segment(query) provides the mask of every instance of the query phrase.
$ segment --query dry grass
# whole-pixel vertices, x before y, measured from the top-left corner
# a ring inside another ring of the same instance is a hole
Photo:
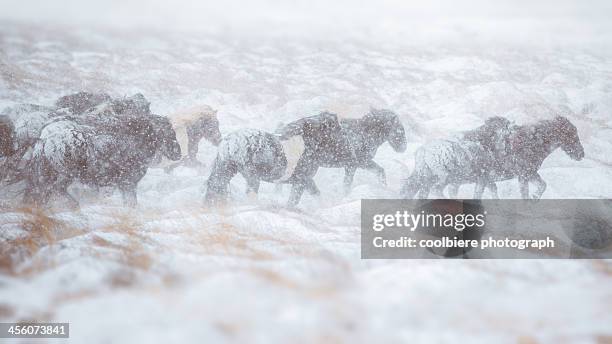
[[[326,279],[321,280],[320,283],[311,284],[301,283],[295,281],[279,273],[267,269],[259,268],[250,268],[248,271],[264,281],[277,286],[299,292],[314,298],[326,298],[333,297],[339,290],[338,286]]]
[[[522,335],[517,338],[517,344],[537,344],[538,342],[536,338],[532,336],[526,335]]]
[[[599,335],[601,336],[597,336],[596,341],[597,344],[612,344],[612,336],[608,335]]]
[[[31,266],[26,269],[19,269],[20,264],[32,257],[43,247],[53,245],[62,240],[83,234],[83,232],[51,217],[43,211],[37,208],[27,207],[13,210],[23,215],[23,219],[19,225],[27,232],[27,235],[0,244],[0,271],[12,275],[29,275],[35,272],[43,270],[53,262],[40,262]]]
[[[218,321],[213,324],[220,332],[229,337],[234,337],[239,333],[240,329],[240,325],[236,323],[224,321]]]
[[[146,271],[150,270],[154,263],[154,258],[143,245],[149,241],[139,230],[143,226],[128,214],[116,214],[115,218],[117,219],[113,224],[102,228],[102,232],[116,232],[122,234],[128,239],[126,244],[118,244],[105,239],[98,235],[93,236],[92,243],[94,247],[110,248],[114,254],[102,256],[101,258],[109,259],[121,264],[124,268],[111,274],[108,280],[111,286],[120,288],[125,287],[129,287],[137,284],[138,279],[136,271]],[[100,252],[94,254],[101,256]]]
[[[71,301],[74,301],[89,298],[97,294],[95,291],[89,290],[80,290],[73,292],[61,292],[53,298],[52,304],[55,306]]]
[[[5,304],[0,304],[0,319],[8,319],[14,316],[15,312],[15,310],[12,306]]]
[[[598,260],[592,260],[591,263],[595,269],[596,270],[601,273],[607,276],[608,277],[612,277],[612,264],[610,261],[606,260],[602,260],[596,259]]]

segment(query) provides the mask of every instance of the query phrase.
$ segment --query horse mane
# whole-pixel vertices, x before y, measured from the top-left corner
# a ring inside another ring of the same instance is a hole
[[[468,130],[463,133],[463,138],[470,141],[479,142],[482,146],[488,147],[491,142],[500,132],[502,130],[510,127],[511,123],[507,118],[500,116],[494,116],[486,119],[484,123],[480,126],[474,129]]]
[[[551,119],[543,119],[531,125],[537,131],[549,132],[551,129],[553,132],[553,134],[563,134],[566,130],[570,129],[575,128],[575,125],[565,116],[558,115]]]
[[[547,142],[563,141],[562,135],[567,135],[567,130],[575,127],[574,125],[567,117],[558,115],[551,119],[543,119],[531,124],[519,125],[512,127],[511,132],[513,143],[523,146],[532,144],[539,145],[540,143],[533,141],[532,136],[535,136]]]
[[[393,129],[393,124],[400,123],[398,115],[394,112],[388,109],[384,109],[370,108],[370,111],[360,119],[358,121],[362,126],[368,129],[383,128],[385,131]]]

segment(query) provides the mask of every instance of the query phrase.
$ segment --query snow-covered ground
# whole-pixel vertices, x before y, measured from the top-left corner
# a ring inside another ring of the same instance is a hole
[[[139,185],[139,208],[123,209],[119,194],[99,195],[77,186],[73,190],[82,204],[80,211],[65,210],[57,203],[52,211],[19,208],[10,190],[0,189],[0,284],[0,322],[30,319],[71,322],[71,342],[116,343],[218,342],[454,342],[468,337],[470,342],[540,343],[553,342],[608,343],[612,338],[612,265],[611,261],[425,260],[396,261],[360,259],[359,198],[396,198],[401,179],[412,170],[414,150],[426,141],[479,125],[487,116],[504,115],[520,124],[564,113],[577,125],[586,154],[584,161],[573,161],[560,150],[548,157],[540,173],[548,184],[545,198],[612,198],[612,5],[605,1],[488,1],[378,2],[273,1],[212,3],[166,2],[11,1],[0,1],[0,108],[23,102],[50,105],[58,96],[82,90],[105,91],[116,97],[141,92],[151,101],[154,112],[168,115],[201,103],[217,108],[223,134],[244,126],[272,131],[279,124],[327,109],[349,117],[361,116],[371,105],[396,110],[407,129],[409,149],[400,155],[384,144],[375,160],[387,170],[388,188],[366,172],[358,170],[351,195],[342,196],[342,170],[321,169],[315,179],[323,193],[319,199],[306,195],[296,211],[285,208],[288,190],[279,195],[271,184],[263,184],[258,200],[244,195],[245,183],[239,176],[232,182],[232,204],[222,209],[206,209],[202,202],[204,184],[216,147],[203,141],[198,158],[206,164],[203,172],[181,167],[170,174],[153,167]],[[516,181],[500,183],[501,197],[518,198]],[[463,187],[459,196],[470,197],[471,187]]]

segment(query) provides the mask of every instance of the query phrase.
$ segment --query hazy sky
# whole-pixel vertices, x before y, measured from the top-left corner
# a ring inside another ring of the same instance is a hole
[[[588,37],[594,39],[607,39],[611,30],[612,2],[604,0],[588,1],[549,0],[545,1],[519,0],[486,1],[482,0],[458,1],[451,0],[417,1],[388,0],[378,1],[340,0],[331,1],[319,0],[265,0],[249,1],[227,0],[222,1],[106,0],[102,1],[70,0],[48,1],[0,0],[0,20],[48,23],[82,27],[102,27],[120,29],[146,29],[190,31],[228,31],[253,34],[296,34],[317,37],[323,37],[330,33],[337,35],[358,33],[378,38],[383,37],[398,38],[451,36],[457,31],[485,38],[512,39],[520,40],[535,39],[579,40]]]

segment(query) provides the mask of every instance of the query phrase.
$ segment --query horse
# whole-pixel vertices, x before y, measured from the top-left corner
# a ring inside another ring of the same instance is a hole
[[[148,147],[153,146],[158,148],[157,154],[163,154],[174,160],[180,159],[180,147],[172,142],[176,140],[174,131],[166,118],[150,114],[150,104],[144,96],[139,93],[129,97],[113,99],[103,93],[99,94],[81,92],[60,97],[55,103],[54,108],[31,104],[21,104],[4,110],[3,113],[12,118],[15,125],[15,143],[16,149],[11,156],[5,159],[2,178],[6,183],[11,184],[26,180],[25,201],[32,203],[44,204],[53,192],[65,195],[71,206],[77,207],[78,203],[66,192],[67,186],[74,180],[78,179],[91,186],[97,188],[115,183],[125,189],[124,203],[131,205],[136,204],[135,185],[142,177],[134,170],[145,171],[150,164]],[[145,123],[152,128],[146,137],[134,130],[131,125],[139,122]],[[135,177],[129,183],[122,179],[127,172]],[[50,182],[50,192],[44,191],[43,181]],[[88,172],[95,171],[97,180],[91,175],[79,170],[86,168]],[[56,165],[45,161],[53,157]],[[75,166],[74,161],[81,161],[82,167]],[[62,151],[68,154],[63,157],[56,157]],[[104,161],[106,165],[93,166],[100,161]],[[67,167],[62,167],[58,161],[65,163]],[[122,174],[116,178],[115,174]]]
[[[169,116],[177,134],[177,138],[183,148],[187,153],[180,161],[166,167],[164,169],[167,173],[170,172],[180,165],[195,166],[201,165],[196,156],[199,149],[199,144],[202,139],[207,140],[217,147],[220,142],[222,137],[219,127],[219,122],[217,116],[217,111],[207,105],[203,105],[191,109],[182,111],[177,114]]]
[[[382,183],[386,184],[385,170],[373,161],[377,149],[385,142],[389,142],[393,149],[398,152],[404,152],[406,148],[406,141],[405,130],[398,117],[394,112],[387,110],[371,109],[369,113],[360,119],[348,119],[338,120],[336,115],[325,112],[317,116],[310,117],[293,122],[278,131],[282,139],[287,139],[296,135],[302,135],[305,148],[291,177],[283,182],[293,184],[289,202],[290,207],[297,205],[305,189],[314,194],[320,193],[313,179],[319,167],[340,168],[345,168],[344,188],[345,192],[349,191],[357,168],[362,168],[375,172]],[[328,122],[328,126],[315,126],[316,122]],[[300,131],[295,129],[305,126],[309,128]]]
[[[130,116],[123,114],[119,115],[107,112],[102,114],[91,114],[80,117],[58,117],[46,125],[42,130],[39,139],[33,147],[31,157],[27,163],[26,186],[24,202],[39,205],[45,205],[51,196],[56,195],[63,196],[71,207],[78,207],[78,201],[67,192],[68,186],[78,180],[84,184],[98,188],[108,186],[117,187],[122,193],[124,204],[133,208],[137,203],[136,187],[145,174],[156,152],[160,151],[171,160],[180,160],[181,151],[171,124],[168,118],[151,114]]]
[[[537,188],[533,198],[540,199],[546,188],[546,184],[538,172],[545,159],[559,147],[572,159],[578,161],[584,157],[584,150],[579,138],[577,129],[566,117],[558,116],[551,120],[542,120],[534,124],[507,127],[507,132],[502,124],[497,135],[497,140],[503,144],[486,147],[482,142],[467,139],[434,141],[419,148],[415,154],[415,169],[409,178],[404,181],[401,194],[405,198],[412,198],[416,193],[419,198],[428,198],[430,189],[434,188],[437,196],[442,194],[444,187],[450,184],[449,196],[455,198],[460,184],[476,183],[474,198],[481,198],[485,187],[491,191],[493,198],[498,198],[496,182],[518,178],[521,198],[529,199],[529,182],[535,183]]]
[[[407,145],[405,131],[404,127],[396,114],[392,111],[381,109],[373,109],[361,119],[342,119],[340,122],[341,126],[346,132],[352,148],[355,153],[356,160],[349,165],[345,167],[345,175],[344,182],[345,192],[349,191],[357,168],[361,168],[374,172],[382,184],[386,186],[386,174],[384,169],[375,162],[373,160],[376,154],[377,150],[384,142],[388,142],[393,149],[399,153],[405,152]]]
[[[278,137],[270,133],[253,129],[240,129],[223,137],[218,146],[218,151],[209,177],[207,181],[207,190],[205,196],[205,203],[211,205],[222,203],[227,198],[229,182],[237,173],[241,173],[247,181],[248,191],[258,192],[260,181],[272,182],[283,176],[287,165],[287,160],[280,141]]]
[[[556,149],[561,148],[572,160],[579,161],[583,159],[585,154],[576,126],[565,116],[557,116],[551,120],[542,120],[534,124],[513,127],[508,139],[510,152],[498,165],[502,168],[493,172],[493,181],[500,181],[518,178],[520,194],[523,199],[529,199],[529,182],[536,183],[536,191],[532,198],[539,199],[546,189],[547,185],[538,172],[545,159]]]
[[[303,118],[290,123],[275,132],[282,142],[299,135],[303,138],[304,149],[291,176],[287,179],[279,182],[292,185],[288,206],[295,206],[299,201],[304,190],[308,189],[311,194],[320,194],[313,178],[321,164],[332,161],[336,164],[345,164],[356,159],[348,139],[343,131],[336,114],[322,111],[320,114]]]
[[[415,168],[410,177],[404,181],[400,194],[406,198],[413,198],[416,194],[418,198],[427,198],[431,189],[437,198],[443,197],[443,189],[449,184],[465,183],[476,180],[476,187],[474,193],[474,198],[480,198],[484,190],[480,187],[488,180],[487,173],[492,170],[492,166],[497,161],[496,152],[505,152],[504,138],[511,123],[505,118],[497,116],[486,119],[483,125],[475,129],[462,133],[458,139],[434,140],[420,147],[415,153]]]

